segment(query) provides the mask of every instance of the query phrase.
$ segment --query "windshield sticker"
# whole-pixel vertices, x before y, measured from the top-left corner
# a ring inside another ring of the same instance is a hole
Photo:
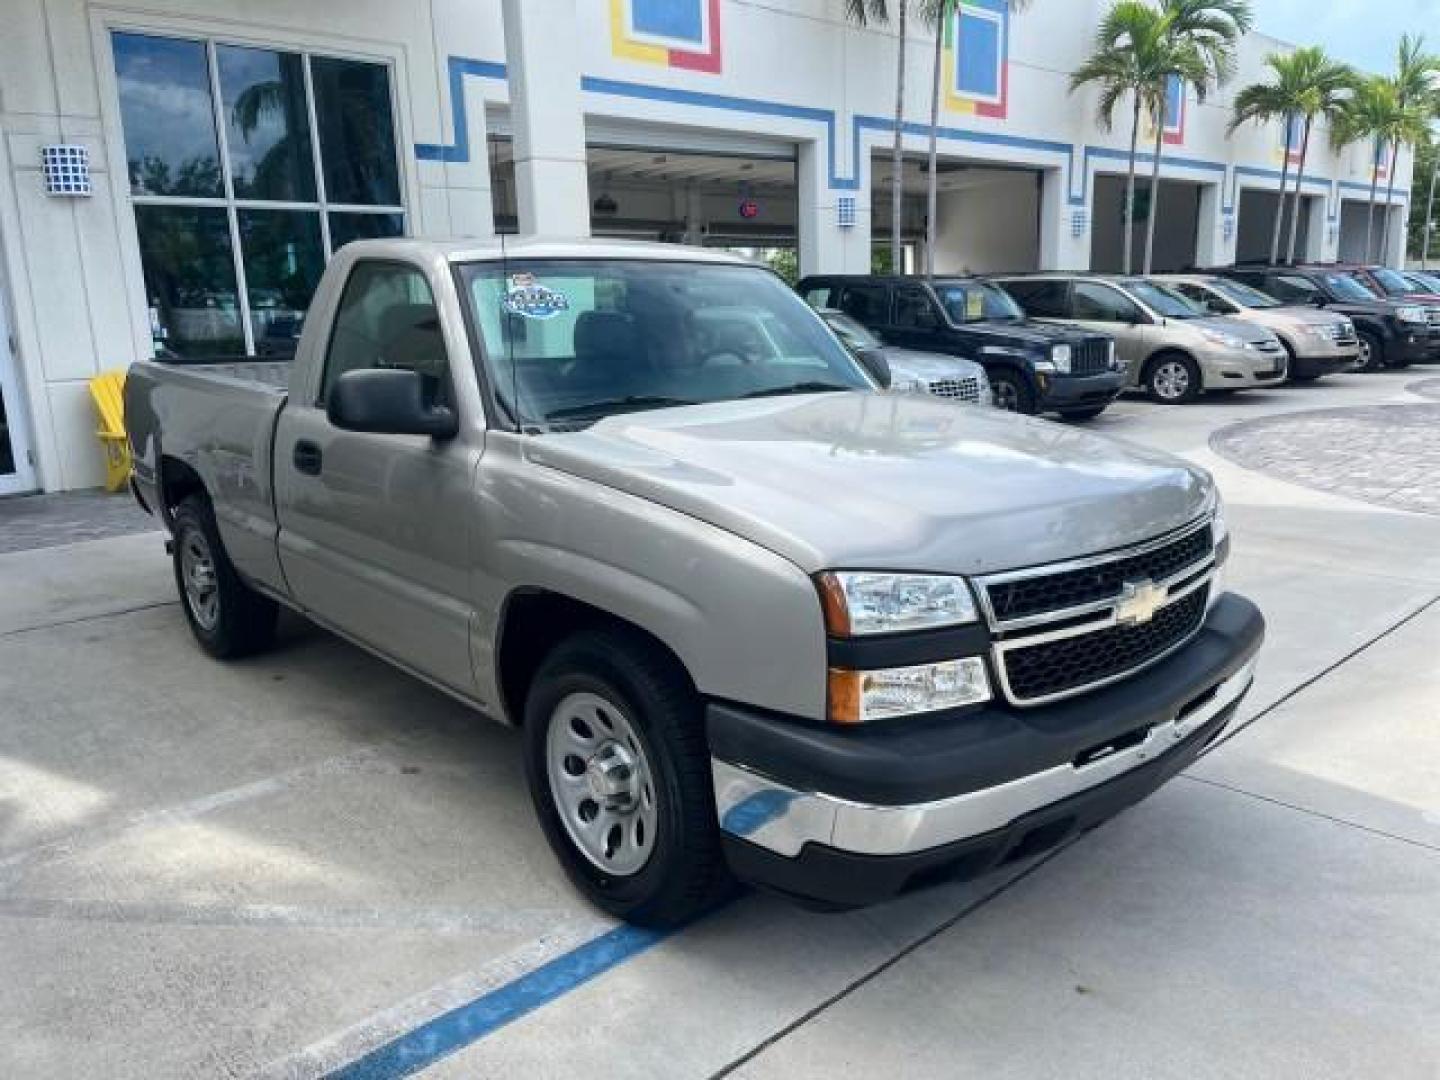
[[[984,314],[984,295],[977,290],[966,291],[966,306],[965,321],[977,321],[982,319]]]
[[[507,313],[529,319],[545,320],[550,319],[569,309],[569,302],[566,296],[539,283],[533,274],[519,273],[509,277],[509,286],[502,300],[502,306]]]

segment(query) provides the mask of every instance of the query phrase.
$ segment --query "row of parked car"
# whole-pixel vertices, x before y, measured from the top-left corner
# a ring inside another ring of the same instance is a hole
[[[1374,266],[1308,265],[1242,265],[1215,271],[1142,277],[1063,272],[925,279],[895,276],[829,275],[803,278],[797,289],[853,351],[883,350],[895,389],[918,391],[1029,414],[1046,412],[1081,421],[1098,415],[1124,390],[1137,387],[1161,404],[1185,404],[1205,393],[1313,381],[1331,373],[1397,367],[1440,359],[1440,278]]]

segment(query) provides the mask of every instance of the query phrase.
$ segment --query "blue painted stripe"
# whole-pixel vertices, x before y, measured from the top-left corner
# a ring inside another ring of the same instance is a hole
[[[669,933],[621,925],[512,981],[426,1023],[328,1074],[329,1080],[392,1080],[410,1075],[470,1045],[658,944]]]
[[[453,141],[450,145],[417,143],[415,147],[416,157],[421,160],[461,163],[470,161],[469,132],[463,82],[465,75],[503,80],[508,76],[505,63],[453,56],[447,58]]]

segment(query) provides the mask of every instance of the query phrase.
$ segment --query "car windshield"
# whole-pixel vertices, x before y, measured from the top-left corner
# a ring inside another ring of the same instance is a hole
[[[1416,291],[1413,285],[1401,274],[1387,268],[1374,268],[1369,273],[1388,296],[1401,297],[1409,295]]]
[[[1236,281],[1225,279],[1215,279],[1207,282],[1208,286],[1244,308],[1257,309],[1267,309],[1283,306],[1281,301],[1257,289]]]
[[[1420,272],[1411,272],[1406,276],[1414,282],[1418,290],[1435,293],[1440,293],[1440,279],[1431,274]]]
[[[472,263],[460,267],[464,290],[490,382],[503,409],[527,433],[578,429],[611,414],[762,396],[872,388],[873,384],[813,311],[775,275],[764,268],[676,261],[583,259]]]
[[[982,321],[1021,321],[1026,317],[1023,311],[1010,295],[997,286],[981,282],[960,284],[936,284],[935,291],[943,306],[947,317],[952,323],[959,324]]]
[[[1329,290],[1338,298],[1343,300],[1366,301],[1378,299],[1377,294],[1350,274],[1346,273],[1333,272],[1320,275],[1321,279]]]
[[[1138,279],[1129,279],[1119,283],[1123,288],[1163,317],[1184,320],[1199,318],[1208,314],[1204,309],[1181,294],[1155,282]]]
[[[883,346],[883,342],[856,320],[838,311],[825,311],[820,314],[826,323],[849,349],[856,351],[864,349],[878,348]]]

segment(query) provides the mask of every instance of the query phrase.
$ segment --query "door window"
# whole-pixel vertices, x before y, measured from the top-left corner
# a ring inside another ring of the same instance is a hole
[[[1051,280],[1016,280],[1004,282],[1003,287],[1021,306],[1028,316],[1038,318],[1069,318],[1067,302],[1067,287],[1065,281]]]
[[[883,285],[849,285],[844,288],[840,303],[840,310],[867,326],[883,325],[888,322],[888,289]]]
[[[1094,282],[1077,282],[1074,287],[1072,305],[1073,317],[1082,320],[1132,324],[1140,321],[1140,310],[1134,303],[1110,286]]]
[[[834,291],[830,285],[811,286],[803,295],[806,301],[812,308],[821,309],[832,308],[832,295]]]
[[[1291,303],[1312,303],[1319,297],[1320,289],[1306,278],[1298,275],[1276,274],[1268,278],[1265,285],[1265,290],[1277,298]]]
[[[1173,283],[1170,287],[1201,307],[1208,313],[1221,316],[1235,314],[1238,309],[1235,305],[1206,288],[1193,283]]]
[[[431,389],[440,401],[448,392],[448,364],[439,315],[429,285],[420,269],[399,263],[367,261],[356,264],[345,286],[328,349],[319,403],[323,407],[336,380],[345,372],[368,369],[400,369],[416,371],[435,380]]]
[[[894,325],[902,329],[923,330],[932,330],[940,326],[940,320],[933,303],[927,291],[917,287],[905,287],[897,290],[895,301]]]

